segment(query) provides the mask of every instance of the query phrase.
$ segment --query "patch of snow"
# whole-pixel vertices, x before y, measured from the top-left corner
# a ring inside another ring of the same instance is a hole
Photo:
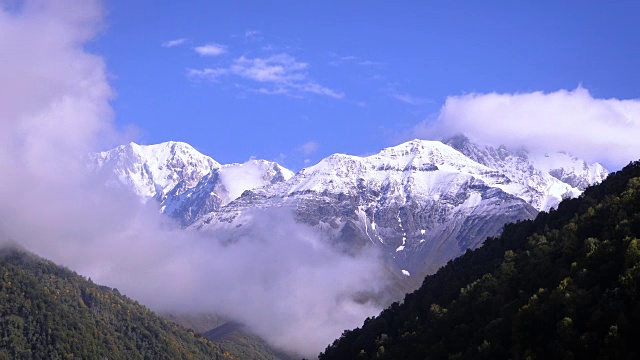
[[[227,189],[228,197],[226,203],[230,202],[241,196],[244,191],[266,186],[279,176],[283,177],[285,181],[292,173],[285,169],[285,171],[275,163],[262,160],[250,160],[241,164],[234,164],[222,165],[222,167],[218,172],[220,179],[220,183]]]

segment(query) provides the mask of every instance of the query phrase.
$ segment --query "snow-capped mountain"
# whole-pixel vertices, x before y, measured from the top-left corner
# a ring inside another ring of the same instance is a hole
[[[189,186],[188,182],[180,182],[168,193],[165,199],[161,201],[161,211],[170,216],[179,219],[183,226],[189,225],[201,216],[208,213],[219,209],[240,196],[244,191],[286,181],[294,175],[291,171],[274,162],[262,160],[250,160],[242,164],[238,163],[223,165],[219,168],[213,170],[202,178],[195,186]]]
[[[312,225],[337,247],[347,252],[356,252],[363,246],[378,246],[386,256],[387,262],[401,277],[430,273],[468,249],[477,247],[489,236],[498,234],[505,223],[533,217],[539,211],[555,207],[563,198],[578,196],[586,186],[599,182],[608,174],[601,164],[588,165],[584,161],[562,153],[534,157],[525,152],[478,145],[463,136],[456,136],[443,142],[414,140],[383,150],[377,154],[365,157],[335,154],[295,174],[274,162],[251,160],[243,164],[222,165],[197,151],[187,144],[174,142],[145,146],[132,143],[92,156],[93,167],[112,176],[112,180],[129,188],[146,201],[153,199],[158,202],[160,210],[192,230],[222,232],[232,237],[251,226],[254,209],[287,208],[298,221]]]
[[[154,145],[140,145],[133,143],[123,145],[111,150],[90,155],[91,165],[97,170],[116,181],[111,182],[117,185],[123,185],[145,200],[155,198],[162,201],[171,190],[180,182],[185,182],[188,187],[194,187],[203,176],[222,166],[211,158],[200,153],[188,144],[172,141]]]
[[[452,258],[457,257],[467,249],[479,246],[487,236],[496,235],[505,223],[532,217],[538,212],[557,205],[563,197],[578,196],[581,190],[535,167],[525,154],[512,153],[503,148],[480,147],[459,136],[446,142],[415,140],[383,150],[377,154],[366,157],[335,154],[324,159],[316,165],[303,169],[288,180],[248,191],[232,202],[194,223],[193,228],[208,231],[237,228],[250,222],[252,209],[282,207],[291,209],[298,220],[312,225],[329,236],[337,246],[350,252],[369,243],[381,248],[398,272],[405,275],[432,272]],[[592,181],[592,176],[582,181]]]
[[[180,220],[182,225],[187,226],[199,216],[216,210],[238,197],[246,190],[286,180],[294,174],[276,163],[263,160],[250,160],[241,164],[230,164],[222,165],[211,158],[202,154],[186,143],[172,141],[154,145],[140,145],[133,143],[123,145],[111,150],[90,155],[92,167],[106,176],[112,184],[123,186],[136,194],[144,201],[154,200],[158,202],[163,213]]]
[[[532,156],[530,159],[535,167],[547,173],[563,182],[568,184],[582,191],[589,186],[602,182],[609,173],[601,164],[597,163],[589,165],[583,160],[563,152],[556,152],[558,153],[546,154],[542,156]]]
[[[524,150],[515,152],[507,150],[504,146],[496,148],[474,144],[466,136],[458,135],[445,141],[445,143],[477,162],[499,171],[509,178],[512,182],[505,186],[501,186],[502,189],[525,200],[537,209],[546,211],[557,206],[562,199],[576,197],[588,186],[601,182],[608,175],[608,171],[599,163],[588,165],[585,161],[561,152],[549,154],[542,156],[531,156]]]

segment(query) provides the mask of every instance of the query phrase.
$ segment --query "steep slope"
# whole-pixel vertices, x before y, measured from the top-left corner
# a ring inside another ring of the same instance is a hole
[[[320,355],[319,359],[422,359],[427,358],[530,359],[602,359],[639,358],[640,346],[635,337],[640,328],[640,163],[636,162],[609,176],[602,184],[587,189],[580,198],[563,201],[556,210],[538,215],[535,220],[508,225],[500,237],[487,240],[483,246],[452,261],[435,274],[426,278],[421,288],[406,297],[403,304],[396,303],[375,318],[366,320],[362,328],[346,332]]]
[[[228,322],[203,334],[204,337],[218,344],[234,355],[244,360],[292,360],[296,358],[274,349],[263,340],[255,336],[248,333],[244,327],[240,324]]]
[[[609,173],[601,164],[597,163],[589,165],[583,160],[563,152],[558,153],[546,154],[542,156],[530,157],[530,159],[536,168],[548,173],[561,181],[581,190],[585,190],[589,186],[602,182]]]
[[[165,199],[161,201],[161,211],[174,218],[180,219],[182,225],[186,226],[191,224],[203,215],[218,210],[240,196],[244,191],[286,181],[293,176],[292,172],[276,163],[263,160],[250,160],[241,164],[229,164],[213,170],[202,178],[195,186],[191,186],[187,181],[181,181],[168,193]]]
[[[168,192],[181,182],[185,183],[185,187],[193,187],[200,181],[203,176],[222,166],[211,158],[200,153],[188,144],[174,141],[154,145],[140,145],[133,143],[123,145],[108,151],[92,154],[90,158],[92,166],[102,173],[116,185],[123,185],[141,197],[146,200],[154,198],[160,201],[164,200]]]
[[[0,299],[0,359],[56,359],[67,358],[100,359],[194,359],[232,358],[213,343],[161,318],[131,299],[119,294],[117,290],[97,285],[71,271],[18,249],[5,245],[0,250]]]
[[[431,273],[469,248],[476,248],[488,236],[496,235],[505,223],[533,217],[539,211],[555,207],[562,199],[578,196],[586,185],[600,181],[607,173],[599,163],[589,166],[581,160],[560,153],[539,159],[529,158],[525,152],[512,152],[506,149],[475,145],[462,135],[445,142],[413,140],[367,157],[334,154],[294,175],[276,163],[253,159],[243,164],[221,165],[186,144],[173,142],[147,146],[132,144],[92,156],[94,166],[105,174],[112,174],[112,180],[129,188],[146,200],[155,199],[164,213],[179,220],[182,226],[208,231],[240,229],[251,224],[249,213],[256,208],[288,208],[297,220],[314,226],[346,252],[357,252],[361,247],[373,245],[380,248],[397,275],[401,277]]]
[[[299,359],[299,357],[293,356],[276,349],[270,345],[264,340],[252,334],[246,326],[232,321],[227,321],[220,317],[210,314],[203,313],[197,314],[188,314],[162,313],[161,316],[166,319],[188,329],[192,329],[205,338],[213,342],[226,352],[237,358],[244,360],[288,360]]]
[[[140,145],[133,143],[123,145],[111,150],[90,155],[90,165],[110,183],[116,186],[122,186],[137,195],[144,201],[154,200],[158,202],[162,212],[179,220],[183,226],[189,225],[200,216],[218,209],[238,197],[246,190],[286,180],[294,174],[276,163],[262,160],[250,160],[242,164],[235,164],[222,165],[211,158],[202,154],[186,143],[172,141],[154,145]]]
[[[580,190],[534,167],[525,156],[518,156],[503,148],[497,149],[478,146],[461,137],[449,140],[449,145],[436,141],[415,140],[383,150],[375,155],[364,157],[335,154],[308,168],[303,169],[288,181],[250,191],[234,201],[197,221],[193,227],[207,231],[244,226],[249,220],[245,215],[250,208],[286,207],[290,209],[298,220],[315,226],[335,240],[336,245],[350,252],[371,244],[382,249],[399,276],[421,275],[433,272],[449,260],[460,255],[467,249],[479,246],[486,237],[496,235],[505,223],[534,217],[537,211],[556,205],[563,197],[574,197],[580,194]]]
[[[461,134],[444,141],[445,143],[456,149],[474,161],[501,172],[512,181],[508,184],[499,185],[504,191],[523,199],[540,211],[548,211],[551,207],[556,207],[563,199],[576,197],[588,186],[599,183],[608,175],[608,171],[598,162],[588,166],[585,161],[563,153],[546,154],[540,157],[530,157],[527,151],[523,150],[515,152],[509,150],[502,146],[497,149],[489,146],[472,143],[468,138]]]

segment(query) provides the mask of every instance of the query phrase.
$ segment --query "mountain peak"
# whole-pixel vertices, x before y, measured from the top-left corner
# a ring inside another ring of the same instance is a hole
[[[566,197],[575,197],[588,186],[598,183],[608,176],[608,171],[599,164],[587,165],[585,161],[563,152],[558,152],[539,156],[522,149],[513,151],[502,145],[497,148],[487,145],[480,145],[473,143],[462,134],[445,140],[447,144],[458,150],[467,157],[487,167],[501,171],[513,182],[521,184],[525,186],[515,190],[510,190],[513,194],[526,200],[539,210],[547,210],[558,205],[561,200]]]
[[[218,162],[207,156],[200,153],[190,145],[185,143],[171,141],[158,144],[148,145],[142,145],[132,142],[127,145],[123,145],[111,150],[92,155],[94,167],[111,172],[121,183],[127,185],[138,195],[145,199],[156,197],[162,198],[181,181],[185,180],[189,186],[194,186],[204,175],[221,166]]]
[[[128,146],[137,154],[147,159],[157,159],[160,161],[170,161],[171,159],[180,158],[187,160],[203,161],[214,167],[218,167],[221,165],[211,158],[201,153],[189,144],[188,143],[173,141],[170,141],[161,143],[148,145],[142,145],[132,142]]]
[[[132,142],[107,151],[91,155],[93,167],[108,174],[112,179],[111,183],[127,188],[140,197],[144,202],[154,199],[159,202],[161,211],[180,220],[183,225],[187,225],[201,214],[216,210],[237,198],[246,190],[288,180],[294,175],[291,171],[274,162],[256,159],[252,159],[246,162],[222,165],[208,156],[202,154],[189,144],[175,141],[170,141],[157,144],[143,145]]]
[[[433,153],[434,151],[439,152],[452,150],[451,148],[438,141],[434,141],[415,139],[401,144],[383,149],[376,155],[385,156],[393,158],[397,158],[405,156],[423,154]]]
[[[451,146],[452,147],[457,149],[465,146],[471,142],[469,138],[463,134],[458,134],[444,139],[442,142]]]

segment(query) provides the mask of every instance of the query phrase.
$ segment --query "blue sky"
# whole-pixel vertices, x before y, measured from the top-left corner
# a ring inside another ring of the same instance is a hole
[[[358,326],[365,316],[345,299],[345,289],[381,285],[370,257],[316,262],[306,273],[312,277],[287,276],[300,259],[324,259],[326,251],[309,240],[307,230],[295,230],[288,221],[277,221],[288,240],[262,252],[251,243],[248,257],[242,246],[220,249],[212,242],[175,233],[154,210],[95,184],[96,177],[83,172],[87,153],[128,134],[131,139],[143,143],[184,140],[222,163],[241,162],[252,156],[279,161],[294,171],[334,152],[368,154],[410,138],[436,139],[460,131],[482,143],[524,147],[533,152],[567,150],[586,159],[601,161],[612,171],[640,157],[639,34],[640,2],[534,2],[444,2],[317,2],[316,6],[297,2],[236,2],[225,7],[213,1],[67,0],[0,0],[0,174],[0,238],[14,239],[29,250],[122,291],[148,305],[164,303],[212,310],[249,323],[254,329],[306,352],[310,343],[324,346],[344,329]],[[261,302],[211,295],[208,291],[238,285],[258,289]],[[265,289],[263,268],[283,273],[273,287]],[[315,296],[283,298],[283,287],[306,290]],[[326,313],[337,314],[338,321],[318,332],[316,324],[326,324]],[[177,297],[158,296],[156,289],[176,288]],[[301,248],[289,243],[304,235]],[[258,239],[259,246],[275,244]]]
[[[440,133],[424,131],[425,125],[436,120],[449,97],[494,93],[513,95],[539,91],[547,93],[584,87],[592,100],[640,98],[640,50],[639,1],[538,1],[534,2],[488,1],[352,1],[348,2],[248,1],[223,2],[205,1],[173,2],[113,0],[104,3],[107,11],[103,30],[88,48],[104,58],[116,96],[112,102],[117,124],[123,128],[132,125],[138,130],[133,140],[144,144],[172,140],[185,141],[222,163],[241,162],[253,157],[279,161],[295,171],[335,152],[360,155],[371,153],[413,137],[438,138]]]

